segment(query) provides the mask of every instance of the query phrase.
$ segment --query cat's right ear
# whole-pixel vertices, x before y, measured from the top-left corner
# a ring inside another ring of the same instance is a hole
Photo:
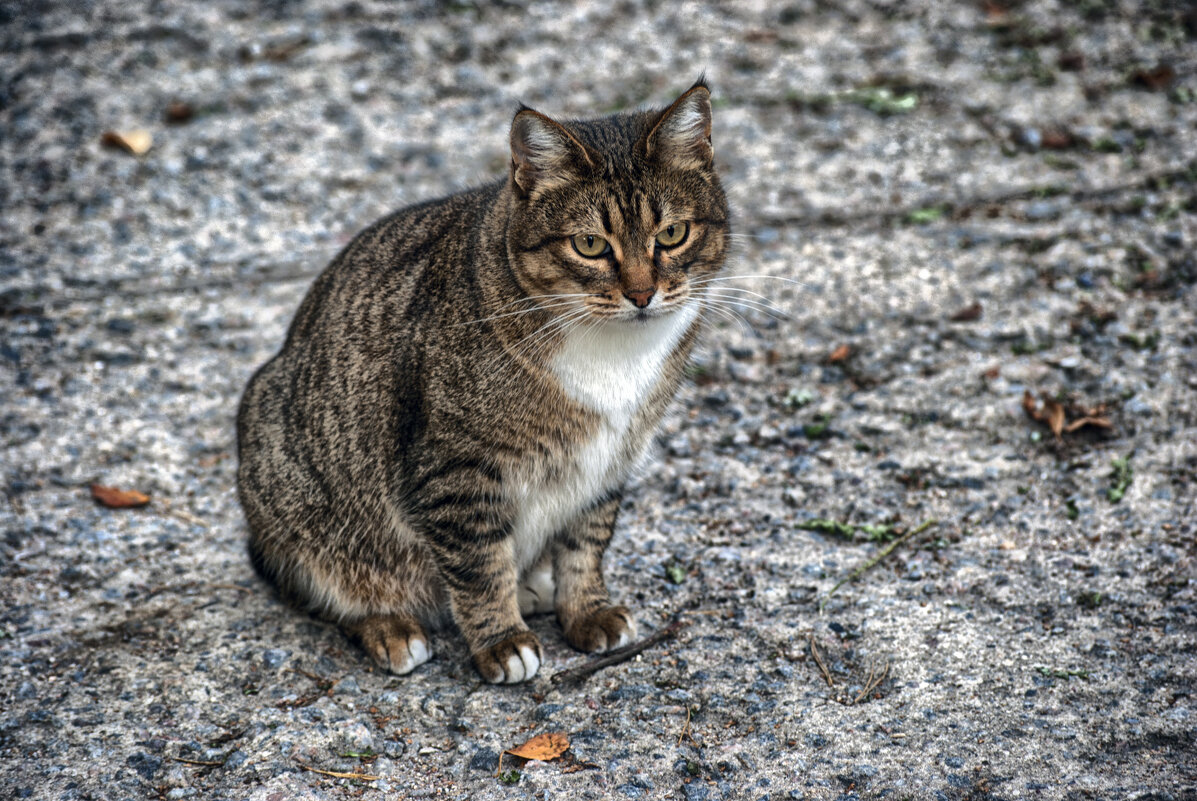
[[[577,178],[594,165],[594,161],[583,144],[561,125],[539,112],[523,107],[517,113],[513,121],[510,136],[512,178],[518,190],[526,196],[539,194]]]

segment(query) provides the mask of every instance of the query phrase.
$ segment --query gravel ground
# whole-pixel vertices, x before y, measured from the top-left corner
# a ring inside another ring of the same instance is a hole
[[[27,1],[0,6],[0,533],[0,796],[22,798],[364,798],[975,799],[1197,799],[1195,528],[1197,524],[1197,14],[1174,2],[793,2],[553,5],[249,0],[189,3]],[[749,304],[714,328],[660,436],[660,456],[630,492],[607,569],[614,594],[636,606],[642,632],[686,620],[677,637],[575,685],[553,685],[552,674],[588,661],[569,649],[552,618],[535,619],[548,662],[534,682],[509,689],[479,685],[455,635],[440,635],[434,661],[406,679],[379,674],[335,629],[284,607],[250,571],[235,492],[234,407],[249,374],[276,349],[310,279],[356,231],[390,209],[472,184],[505,168],[507,124],[519,100],[550,113],[583,115],[669,100],[704,70],[715,89],[715,147],[736,212],[739,247],[732,269],[776,311]],[[1056,437],[1021,408],[1025,391],[1059,401],[1069,422],[1092,412],[1110,421]],[[566,732],[573,746],[562,762],[497,762],[501,750],[548,731]],[[107,510],[89,498],[93,481],[151,493],[145,509]],[[149,130],[154,144],[140,157],[100,143],[104,131]],[[831,592],[896,536],[930,522],[867,572]],[[1130,485],[1111,476],[1115,458],[1134,470]]]

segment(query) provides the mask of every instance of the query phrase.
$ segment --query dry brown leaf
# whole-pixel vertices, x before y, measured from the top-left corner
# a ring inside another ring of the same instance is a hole
[[[1062,434],[1065,422],[1065,414],[1062,406],[1045,395],[1041,395],[1043,402],[1042,409],[1037,405],[1033,396],[1029,391],[1024,391],[1023,407],[1027,414],[1033,419],[1049,426],[1055,436],[1059,438]]]
[[[1048,426],[1056,437],[1060,438],[1063,433],[1072,433],[1086,426],[1108,429],[1113,427],[1112,422],[1100,413],[1105,409],[1101,406],[1082,411],[1083,417],[1067,423],[1065,409],[1059,403],[1042,394],[1042,408],[1039,407],[1030,391],[1025,391],[1022,404],[1029,417]]]
[[[1064,129],[1050,129],[1043,133],[1042,142],[1042,147],[1046,149],[1061,150],[1073,147],[1076,143],[1074,138],[1070,132]]]
[[[1066,419],[1065,413],[1063,407],[1057,402],[1046,397],[1043,397],[1043,412],[1046,419],[1044,420],[1050,428],[1056,438],[1061,437]]]
[[[1097,416],[1085,416],[1070,423],[1063,429],[1067,433],[1071,433],[1087,425],[1107,429],[1112,428],[1112,423],[1108,418]]]
[[[980,302],[974,302],[968,306],[961,309],[950,316],[950,321],[957,322],[968,322],[977,320],[982,316],[983,308]]]
[[[126,490],[94,484],[90,488],[92,496],[102,505],[111,508],[133,508],[145,506],[150,502],[150,496],[134,490]]]
[[[164,113],[164,118],[166,122],[173,124],[180,124],[190,121],[194,115],[194,109],[189,103],[178,101],[169,103]]]
[[[1176,78],[1176,72],[1170,65],[1160,64],[1153,68],[1140,70],[1132,74],[1131,82],[1155,92],[1167,89],[1172,85]]]
[[[827,361],[830,363],[837,363],[845,360],[851,355],[852,351],[851,346],[847,344],[841,344],[833,350],[833,352],[828,356]]]
[[[149,131],[141,130],[130,130],[128,131],[105,131],[101,137],[101,143],[106,146],[119,148],[135,155],[142,155],[149,151],[152,145],[152,136]]]
[[[983,372],[982,374],[984,378],[992,380],[998,378],[1000,374],[1000,365],[996,365]]]
[[[569,747],[569,740],[564,733],[558,732],[554,733],[543,733],[533,737],[521,745],[503,752],[520,758],[543,761],[549,761],[562,755]]]

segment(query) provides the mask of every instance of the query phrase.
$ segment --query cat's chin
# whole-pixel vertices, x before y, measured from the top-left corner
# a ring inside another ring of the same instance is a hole
[[[615,319],[619,322],[631,325],[645,325],[657,321],[674,314],[678,309],[682,308],[682,304],[671,304],[667,306],[654,306],[642,309],[628,310]]]

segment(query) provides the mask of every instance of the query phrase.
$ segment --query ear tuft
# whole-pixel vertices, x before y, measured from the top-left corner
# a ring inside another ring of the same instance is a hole
[[[562,126],[548,117],[526,107],[521,107],[514,118],[510,135],[513,181],[526,194],[539,193],[577,177],[581,171],[593,163],[584,146]]]
[[[682,169],[692,169],[708,166],[713,158],[711,139],[711,114],[710,91],[701,77],[698,82],[688,90],[661,114],[646,140],[647,155]]]

